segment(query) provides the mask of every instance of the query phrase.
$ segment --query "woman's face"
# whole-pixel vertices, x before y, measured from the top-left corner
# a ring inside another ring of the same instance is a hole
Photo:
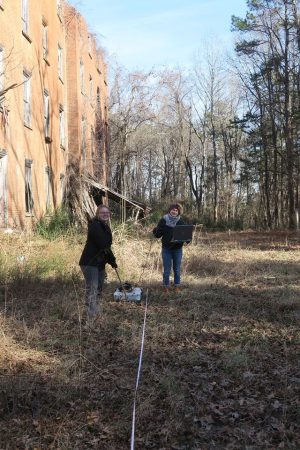
[[[110,212],[108,208],[104,207],[99,210],[98,209],[97,218],[98,218],[104,222],[108,222],[110,217]]]
[[[179,212],[179,211],[178,209],[174,207],[174,208],[171,209],[169,213],[172,217],[174,217],[178,216]]]

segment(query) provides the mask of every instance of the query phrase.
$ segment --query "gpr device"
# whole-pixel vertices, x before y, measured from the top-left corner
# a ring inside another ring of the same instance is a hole
[[[141,288],[132,286],[130,283],[126,282],[119,287],[118,287],[114,293],[114,300],[118,301],[122,301],[137,302],[137,303],[141,302],[142,298],[142,294],[143,292]]]

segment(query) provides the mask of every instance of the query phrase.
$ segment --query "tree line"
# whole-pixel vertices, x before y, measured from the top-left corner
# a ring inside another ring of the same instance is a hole
[[[299,0],[247,0],[248,10],[245,18],[232,17],[232,30],[235,41],[234,56],[225,56],[217,45],[209,44],[195,56],[191,70],[175,69],[154,69],[148,73],[140,72],[129,73],[118,66],[115,71],[110,93],[110,175],[111,185],[126,196],[152,204],[163,204],[175,198],[183,203],[190,214],[197,219],[213,226],[278,228],[283,227],[296,228],[298,222],[300,167],[299,152],[300,138],[300,74],[299,70],[300,38]]]

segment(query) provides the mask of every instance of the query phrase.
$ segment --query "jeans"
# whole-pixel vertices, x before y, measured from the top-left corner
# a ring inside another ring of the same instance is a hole
[[[100,269],[96,266],[80,266],[84,276],[86,285],[85,296],[88,317],[94,317],[98,314],[99,310],[99,301],[101,297],[102,290],[106,273],[104,269]]]
[[[169,286],[170,280],[170,275],[172,263],[173,261],[174,281],[174,285],[176,286],[180,285],[180,274],[182,255],[183,253],[182,248],[174,249],[162,248],[163,271],[163,282],[164,286]]]

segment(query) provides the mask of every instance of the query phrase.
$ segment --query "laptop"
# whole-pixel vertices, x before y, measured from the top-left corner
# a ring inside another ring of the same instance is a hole
[[[191,241],[192,239],[193,232],[194,228],[194,225],[178,225],[174,227],[173,232],[173,236],[171,242],[181,243],[184,242]]]

